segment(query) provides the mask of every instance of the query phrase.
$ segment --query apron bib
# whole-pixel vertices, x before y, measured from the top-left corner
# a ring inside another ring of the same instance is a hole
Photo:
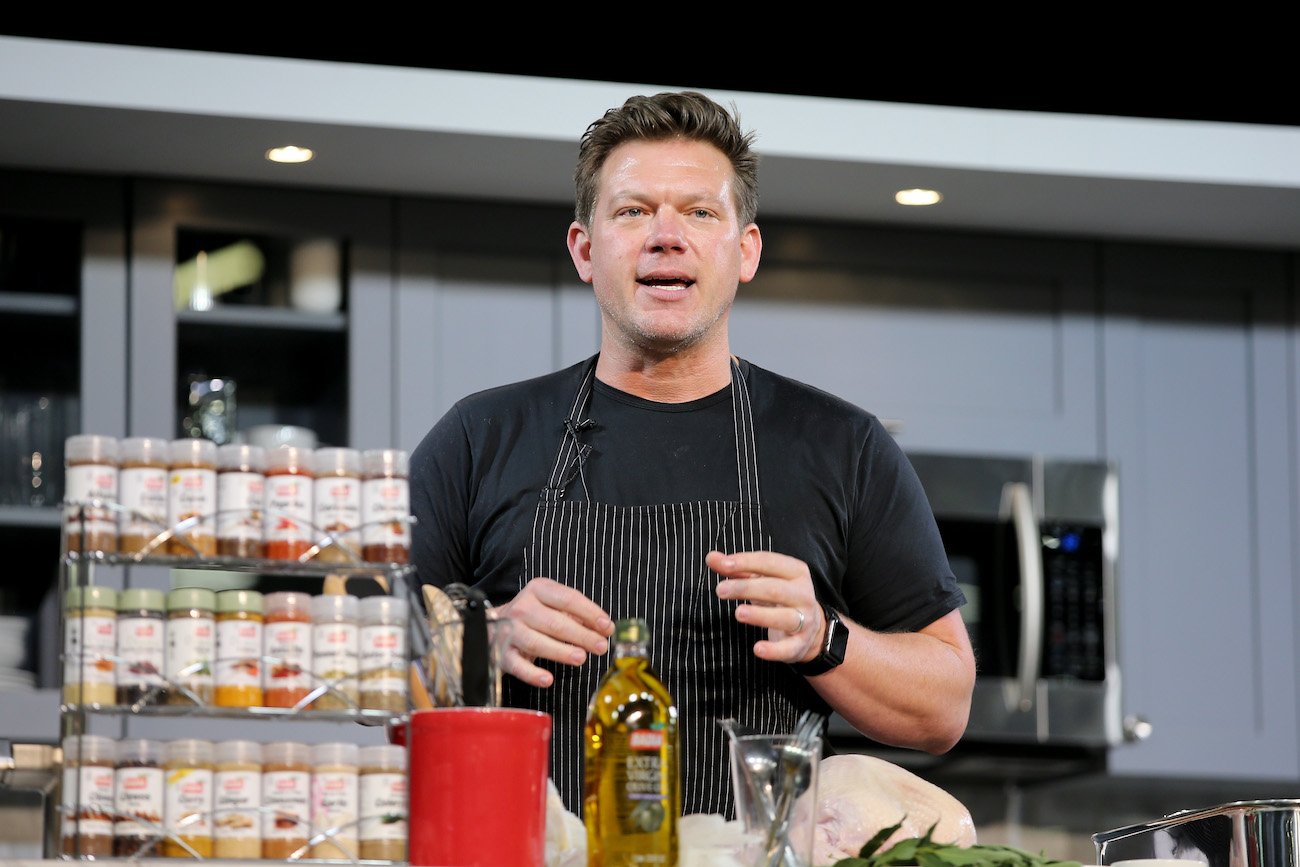
[[[748,391],[738,365],[732,362],[732,400],[736,437],[738,478],[738,499],[621,507],[591,501],[586,490],[586,474],[601,470],[586,463],[592,447],[581,439],[594,422],[585,416],[590,404],[595,365],[593,358],[575,395],[551,475],[542,492],[519,586],[538,575],[575,588],[601,606],[612,618],[644,617],[650,628],[650,664],[668,688],[678,708],[683,814],[714,813],[733,818],[727,735],[717,721],[729,717],[760,732],[792,731],[800,709],[791,700],[803,681],[785,666],[758,660],[751,647],[766,632],[734,621],[735,602],[719,600],[713,590],[719,578],[703,563],[707,551],[771,550],[759,499],[755,438]],[[582,817],[584,728],[587,706],[612,658],[591,656],[579,667],[538,661],[556,677],[551,687],[539,690],[507,677],[504,690],[507,705],[537,708],[552,715],[551,775],[568,810]]]

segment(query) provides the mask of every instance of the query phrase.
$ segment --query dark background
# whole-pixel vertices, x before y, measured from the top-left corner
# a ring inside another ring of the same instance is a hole
[[[627,9],[648,18],[595,37],[568,33],[566,15],[607,15],[598,7],[556,8],[554,17],[532,27],[502,9],[492,31],[513,25],[514,33],[487,40],[484,25],[469,21],[453,24],[432,7],[416,20],[357,21],[355,9],[347,14],[348,26],[251,20],[238,27],[196,18],[193,25],[164,32],[124,24],[25,25],[9,20],[0,26],[9,35],[385,65],[687,87],[979,108],[1300,126],[1300,99],[1292,92],[1297,74],[1284,60],[1295,49],[1269,44],[1290,29],[1265,19],[1245,25],[1224,19],[1203,25],[1212,38],[1158,25],[1140,33],[1127,21],[1064,21],[1061,30],[990,31],[988,22],[973,23],[969,34],[958,21],[937,34],[916,26],[820,22],[822,33],[800,35],[798,21],[779,44],[755,42],[731,30],[695,31],[690,7]],[[899,49],[903,40],[917,40],[917,48]],[[564,33],[558,41],[545,31]]]

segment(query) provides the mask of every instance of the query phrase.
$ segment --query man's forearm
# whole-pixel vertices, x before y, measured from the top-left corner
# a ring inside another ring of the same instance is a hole
[[[919,631],[907,633],[878,633],[844,619],[850,635],[844,663],[825,674],[808,680],[838,714],[865,735],[883,744],[919,749],[937,755],[952,748],[964,732],[968,720],[975,674],[973,653],[959,612],[954,611]]]

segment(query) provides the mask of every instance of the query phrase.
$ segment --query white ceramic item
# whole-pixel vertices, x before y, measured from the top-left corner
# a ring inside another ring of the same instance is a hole
[[[313,430],[303,427],[290,425],[269,424],[252,426],[243,432],[244,442],[267,449],[272,449],[282,446],[295,446],[300,448],[315,449],[318,441],[317,435]]]
[[[323,313],[339,311],[342,302],[341,259],[338,241],[329,237],[300,242],[291,250],[290,271],[290,301],[293,307],[300,310]]]

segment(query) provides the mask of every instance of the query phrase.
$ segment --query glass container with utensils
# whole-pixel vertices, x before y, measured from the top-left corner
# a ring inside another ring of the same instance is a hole
[[[746,832],[746,842],[739,853],[740,862],[748,867],[812,867],[817,800],[817,776],[822,753],[822,735],[825,717],[807,711],[800,719],[794,732],[789,734],[763,734],[747,733],[729,725],[731,771],[737,815]]]

